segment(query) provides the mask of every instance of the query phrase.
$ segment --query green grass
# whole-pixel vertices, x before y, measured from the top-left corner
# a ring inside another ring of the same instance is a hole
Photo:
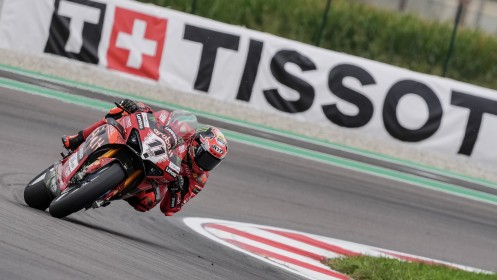
[[[449,45],[452,28],[452,23],[442,23],[425,21],[413,15],[387,11],[359,3],[361,1],[333,0],[321,42],[321,47],[391,64],[420,72],[437,75],[442,75],[443,66]],[[248,28],[311,44],[315,44],[327,0],[213,0],[205,1],[197,0],[195,14],[204,17],[231,24],[244,26]],[[497,89],[497,37],[487,35],[480,31],[460,28],[457,35],[457,41],[449,65],[447,76],[454,79],[487,87]],[[192,0],[138,0],[190,13]]]
[[[420,263],[406,262],[394,259],[380,257],[360,256],[346,257],[328,260],[328,264],[333,270],[338,271],[351,277],[355,280],[497,280],[497,274],[491,274],[475,273],[439,265]]]

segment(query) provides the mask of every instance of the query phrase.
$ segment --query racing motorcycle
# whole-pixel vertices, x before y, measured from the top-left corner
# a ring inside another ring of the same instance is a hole
[[[145,178],[149,178],[153,182],[167,183],[175,179],[180,172],[181,159],[170,152],[184,142],[182,133],[197,129],[197,119],[194,115],[186,111],[175,111],[170,114],[165,111],[158,111],[153,114],[141,112],[131,113],[117,120],[107,117],[107,123],[95,129],[79,147],[67,155],[62,154],[63,159],[55,163],[30,181],[24,191],[24,199],[28,206],[44,211],[48,208],[51,215],[58,218],[62,218],[83,209],[97,208],[107,206],[112,201],[131,197],[139,192],[151,189],[153,184],[140,184]],[[181,125],[181,129],[173,130],[170,125]],[[156,119],[160,120],[167,126],[162,126]]]

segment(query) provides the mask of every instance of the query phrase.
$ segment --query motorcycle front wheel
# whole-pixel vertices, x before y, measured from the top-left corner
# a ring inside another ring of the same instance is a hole
[[[83,179],[83,183],[78,187],[73,187],[69,186],[67,191],[64,192],[50,203],[49,211],[52,216],[58,218],[63,218],[82,209],[86,206],[89,205],[105,194],[119,185],[126,179],[126,173],[117,161],[103,167],[99,170]]]

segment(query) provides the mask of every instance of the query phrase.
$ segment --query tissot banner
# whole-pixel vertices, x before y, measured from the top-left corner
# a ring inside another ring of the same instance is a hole
[[[121,73],[159,82],[177,90],[206,95],[227,102],[246,103],[259,110],[285,113],[294,118],[328,126],[330,130],[340,127],[419,148],[429,149],[444,153],[465,155],[479,161],[493,162],[497,157],[497,149],[493,148],[497,140],[497,91],[434,76],[422,74],[385,64],[315,47],[268,34],[134,1],[116,0],[5,0],[0,19],[0,47],[34,53],[50,53],[94,64]]]

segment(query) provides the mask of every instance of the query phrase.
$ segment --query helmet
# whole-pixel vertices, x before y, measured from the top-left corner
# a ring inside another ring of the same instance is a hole
[[[200,174],[203,171],[210,171],[220,164],[223,159],[225,158],[228,151],[227,140],[221,131],[215,127],[209,126],[198,128],[197,130],[188,152],[193,171]]]

